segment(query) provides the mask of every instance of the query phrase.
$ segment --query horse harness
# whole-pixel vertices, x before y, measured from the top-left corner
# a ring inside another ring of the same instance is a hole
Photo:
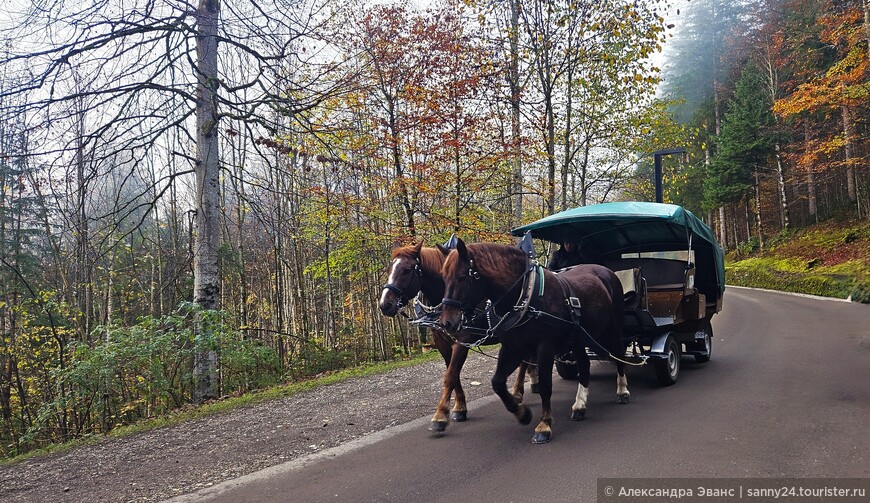
[[[569,307],[570,319],[561,318],[538,308],[536,300],[543,296],[545,279],[542,266],[535,260],[527,258],[527,265],[525,273],[515,283],[523,282],[519,297],[512,310],[503,316],[498,316],[494,306],[502,301],[489,302],[482,314],[486,316],[487,328],[483,329],[475,325],[476,317],[471,319],[472,325],[462,327],[462,332],[484,332],[486,336],[474,344],[478,345],[489,338],[496,337],[498,333],[519,327],[531,320],[538,320],[558,328],[570,327],[579,335],[585,346],[592,348],[600,356],[612,359],[619,359],[614,356],[588,333],[582,325],[582,303],[570,285],[557,274],[555,276],[563,292],[567,306]],[[465,310],[466,306],[462,302],[444,297],[441,304]],[[475,280],[480,280],[480,273],[476,271],[472,259],[468,275]],[[572,268],[570,267],[558,271],[563,272]],[[495,319],[495,324],[491,323]]]

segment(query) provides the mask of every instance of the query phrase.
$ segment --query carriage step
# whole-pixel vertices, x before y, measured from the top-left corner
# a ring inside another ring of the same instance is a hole
[[[670,325],[674,324],[674,318],[671,316],[659,317],[655,317],[654,315],[653,319],[657,327],[658,326],[663,326]]]

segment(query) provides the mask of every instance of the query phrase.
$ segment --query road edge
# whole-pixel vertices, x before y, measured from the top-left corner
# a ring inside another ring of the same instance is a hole
[[[422,432],[431,419],[428,415],[414,420],[371,433],[337,446],[276,465],[210,486],[191,493],[182,494],[163,501],[160,503],[186,503],[203,502],[250,483],[286,474],[325,459],[331,459],[417,428]],[[480,408],[499,399],[496,395],[489,395],[469,402],[469,407]]]
[[[731,288],[738,289],[752,290],[798,297],[812,299],[860,304],[852,301],[850,298],[842,299],[844,298],[828,297],[796,292],[791,292],[768,289],[763,288],[739,286],[737,285],[726,285],[726,290]]]

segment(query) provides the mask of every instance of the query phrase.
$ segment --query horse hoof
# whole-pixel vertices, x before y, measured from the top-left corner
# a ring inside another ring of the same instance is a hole
[[[630,401],[630,395],[628,394],[624,394],[622,395],[618,395],[617,398],[617,403],[620,404],[628,404]]]
[[[444,421],[432,421],[429,427],[429,431],[436,434],[444,433],[447,427],[448,422]]]
[[[453,413],[452,411],[451,419],[456,422],[463,422],[467,420],[467,411],[454,411]]]
[[[521,416],[518,416],[518,419],[521,424],[526,425],[530,424],[533,415],[531,409],[528,407],[523,406],[523,411]]]
[[[535,432],[532,441],[535,444],[544,444],[550,442],[551,438],[551,432],[547,431],[548,432]]]
[[[572,413],[570,419],[572,421],[580,421],[585,419],[585,417],[586,409],[582,409],[580,410],[572,410]]]
[[[538,383],[534,383],[532,384],[531,385],[531,393],[536,394],[540,394],[539,387]]]

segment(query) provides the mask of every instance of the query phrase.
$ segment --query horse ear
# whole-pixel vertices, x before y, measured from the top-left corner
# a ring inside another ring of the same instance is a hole
[[[466,261],[470,259],[469,253],[467,248],[464,242],[461,238],[457,238],[456,247],[457,252],[461,260],[466,260]]]
[[[436,244],[436,248],[445,256],[449,255],[450,249],[447,248],[440,244]]]
[[[419,243],[415,246],[414,251],[417,256],[419,256],[423,246],[423,240],[421,239]]]

